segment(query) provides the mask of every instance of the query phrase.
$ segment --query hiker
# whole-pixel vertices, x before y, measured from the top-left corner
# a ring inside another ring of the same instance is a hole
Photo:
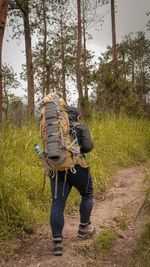
[[[57,175],[56,173],[50,176],[50,180],[52,196],[52,204],[50,218],[50,224],[52,232],[53,242],[53,252],[55,256],[61,256],[63,253],[63,237],[62,233],[64,225],[64,212],[66,201],[73,185],[77,189],[81,196],[80,211],[80,222],[78,232],[78,237],[84,239],[85,239],[91,236],[95,233],[95,227],[91,226],[90,217],[91,213],[93,204],[93,189],[92,180],[89,167],[82,167],[79,165],[75,165],[74,171],[68,170],[66,175],[66,171],[58,171]],[[69,122],[74,125],[77,135],[78,141],[80,145],[81,149],[81,153],[86,153],[90,152],[93,148],[93,144],[90,133],[88,127],[84,125],[79,123],[80,115],[78,110],[74,107],[69,107],[68,110]],[[57,198],[56,196],[56,191],[57,189]]]

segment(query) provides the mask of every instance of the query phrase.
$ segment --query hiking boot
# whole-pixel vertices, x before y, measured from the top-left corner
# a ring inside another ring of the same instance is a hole
[[[54,238],[52,242],[53,250],[54,257],[55,256],[62,256],[63,252],[63,243],[62,238]]]
[[[82,224],[79,225],[78,236],[79,237],[85,239],[86,239],[93,235],[96,231],[95,227],[93,227],[90,223],[85,226],[80,225]]]

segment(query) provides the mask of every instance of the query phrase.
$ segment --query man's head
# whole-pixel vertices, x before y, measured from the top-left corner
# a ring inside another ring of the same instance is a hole
[[[79,120],[80,114],[77,108],[72,106],[69,106],[68,111],[69,120],[72,121],[76,122],[77,121]]]

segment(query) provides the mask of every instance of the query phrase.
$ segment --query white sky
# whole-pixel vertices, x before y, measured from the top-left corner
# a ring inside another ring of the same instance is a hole
[[[131,32],[143,31],[146,32],[146,37],[150,39],[150,30],[148,33],[146,26],[147,23],[150,18],[146,14],[147,11],[150,11],[150,0],[116,0],[117,7],[116,20],[116,39],[119,43],[123,38],[123,37]],[[96,53],[96,57],[100,56],[101,53],[105,51],[107,44],[111,45],[112,40],[111,37],[111,22],[110,7],[109,3],[107,6],[98,10],[98,13],[100,18],[106,13],[104,20],[103,26],[101,27],[97,26],[101,29],[95,30],[96,26],[92,28],[88,31],[93,35],[93,40],[89,41],[86,47]],[[9,42],[6,41],[9,35],[9,30],[7,27],[4,38],[2,57],[2,62],[8,64],[13,67],[13,68],[18,75],[22,70],[21,65],[25,63],[24,44],[24,40],[21,41],[20,46],[17,45],[16,41],[9,38]],[[21,89],[20,92],[18,90],[17,94],[21,96],[25,94]]]
[[[131,32],[136,33],[134,32],[142,31],[146,32],[146,37],[150,39],[150,30],[148,33],[146,25],[150,17],[147,16],[146,13],[149,9],[150,12],[150,0],[116,0],[117,7],[116,11],[115,21],[116,19],[116,41],[119,42],[123,39],[123,37]],[[100,17],[105,13],[104,22],[102,28],[98,31],[93,28],[89,31],[93,36],[93,41],[91,41],[88,45],[88,46],[91,50],[95,51],[98,56],[102,51],[105,51],[107,44],[111,45],[112,43],[111,25],[110,4],[105,7],[104,7],[102,11],[101,10],[99,11]]]

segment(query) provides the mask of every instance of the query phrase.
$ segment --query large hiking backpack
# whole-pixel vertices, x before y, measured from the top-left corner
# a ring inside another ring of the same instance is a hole
[[[45,160],[49,167],[49,170],[58,171],[63,171],[69,169],[73,170],[75,165],[78,164],[83,167],[87,167],[87,162],[84,157],[80,152],[80,147],[77,138],[75,130],[73,125],[70,125],[67,110],[67,106],[64,100],[55,93],[52,93],[45,96],[42,102],[41,115],[41,136],[43,143],[43,155]]]

